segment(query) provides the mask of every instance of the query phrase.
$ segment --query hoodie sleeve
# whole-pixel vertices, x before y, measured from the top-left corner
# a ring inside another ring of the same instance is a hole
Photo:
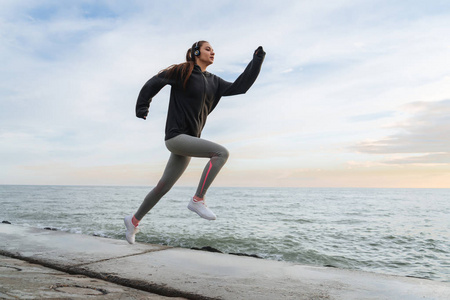
[[[165,72],[156,75],[147,81],[142,88],[138,96],[136,107],[136,117],[146,119],[152,99],[165,85],[170,84],[169,80],[165,76]]]
[[[230,96],[235,95],[242,94],[246,93],[253,84],[258,76],[263,62],[266,54],[261,46],[254,52],[252,61],[248,65],[244,71],[233,83],[220,79],[220,96]]]

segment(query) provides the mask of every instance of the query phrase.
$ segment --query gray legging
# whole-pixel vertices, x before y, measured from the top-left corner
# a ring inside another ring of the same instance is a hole
[[[228,150],[222,146],[218,144],[202,139],[182,134],[166,141],[166,146],[171,153],[171,155],[161,178],[156,187],[151,190],[145,198],[135,215],[136,219],[141,220],[172,187],[185,171],[190,161],[191,157],[211,158],[204,170],[195,195],[200,198],[203,198],[207,190],[227,160],[229,155]]]

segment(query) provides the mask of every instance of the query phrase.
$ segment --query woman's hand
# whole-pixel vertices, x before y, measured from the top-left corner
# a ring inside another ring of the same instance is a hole
[[[266,53],[264,51],[262,46],[259,46],[255,51],[255,52],[254,54],[259,56],[261,55],[265,55]]]

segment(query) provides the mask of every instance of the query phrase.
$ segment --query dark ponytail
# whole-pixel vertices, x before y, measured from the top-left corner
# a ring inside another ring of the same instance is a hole
[[[186,57],[186,62],[180,64],[176,64],[172,65],[165,69],[160,72],[166,72],[166,77],[171,79],[180,80],[183,82],[183,88],[186,88],[186,84],[192,73],[195,63],[195,56],[192,54],[194,47],[198,44],[199,49],[206,41],[200,41],[193,44],[191,48],[187,50]]]

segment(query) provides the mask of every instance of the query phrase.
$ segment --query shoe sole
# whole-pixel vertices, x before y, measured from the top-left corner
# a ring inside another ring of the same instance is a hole
[[[191,211],[196,213],[201,217],[207,220],[216,220],[216,218],[215,217],[211,218],[206,216],[202,214],[194,208],[189,205],[188,204],[188,209],[191,210]]]

